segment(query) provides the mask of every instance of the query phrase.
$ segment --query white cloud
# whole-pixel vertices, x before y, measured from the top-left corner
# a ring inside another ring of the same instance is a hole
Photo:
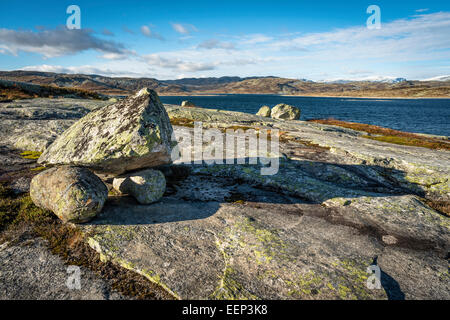
[[[114,36],[114,33],[110,31],[111,30],[105,28],[104,30],[103,28],[102,35],[107,36]]]
[[[126,26],[122,26],[122,30],[127,33],[134,35],[135,33],[134,31],[130,29]]]
[[[193,31],[198,31],[196,27],[192,25],[189,24],[173,23],[172,22],[172,26],[175,31],[181,34],[186,35],[190,34]]]
[[[261,34],[255,34],[251,35],[248,35],[241,38],[241,43],[244,44],[252,45],[255,44],[265,43],[273,40],[273,37],[271,37]]]
[[[148,26],[144,25],[140,28],[142,34],[147,37],[157,39],[163,41],[164,39],[161,35],[151,30]]]
[[[93,74],[114,77],[147,77],[151,76],[151,69],[145,67],[140,64],[138,68],[127,66],[125,67],[117,65],[101,65],[95,66],[91,65],[71,66],[48,65],[44,64],[45,65],[27,66],[19,69],[21,70],[28,71],[52,72],[56,73],[77,74]]]
[[[146,35],[147,36],[151,36],[151,31],[149,27],[147,26],[142,26],[141,29],[142,34]]]
[[[204,49],[222,49],[233,50],[235,49],[235,45],[233,43],[229,42],[223,42],[216,39],[210,39],[204,41],[197,46],[197,48]]]
[[[101,58],[109,60],[122,60],[130,58],[131,56],[135,56],[137,52],[133,51],[128,51],[125,53],[108,53],[101,55]]]
[[[104,53],[124,54],[128,53],[122,44],[116,42],[104,40],[96,37],[91,30],[86,29],[76,30],[69,30],[65,28],[58,28],[51,30],[42,30],[38,32],[30,31],[4,29],[0,29],[0,48],[7,52],[14,55],[18,55],[21,51],[41,54],[45,58],[49,58],[67,55],[73,55],[91,49]]]
[[[156,66],[182,72],[193,72],[211,70],[215,69],[215,65],[210,63],[194,62],[184,61],[180,59],[176,58],[166,58],[161,56],[157,54],[144,55],[143,58],[148,64],[152,66]]]

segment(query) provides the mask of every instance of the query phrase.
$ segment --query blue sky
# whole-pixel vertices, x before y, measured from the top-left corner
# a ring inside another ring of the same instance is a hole
[[[230,76],[276,76],[317,80],[350,79],[374,79],[386,77],[405,77],[409,79],[423,79],[450,74],[450,1],[296,1],[174,1],[46,1],[0,1],[0,70],[20,69],[72,73],[92,73],[110,76],[152,77],[160,79],[173,79],[185,77]],[[81,30],[68,30],[65,26],[68,15],[65,11],[69,5],[78,5],[81,10]],[[366,28],[367,7],[374,4],[381,8],[381,30]]]

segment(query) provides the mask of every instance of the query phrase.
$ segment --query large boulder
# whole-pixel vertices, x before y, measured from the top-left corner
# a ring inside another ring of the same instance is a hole
[[[275,119],[294,120],[298,120],[300,117],[300,110],[296,107],[285,104],[278,104],[272,109],[271,113],[271,117]]]
[[[65,222],[81,223],[89,221],[93,218],[101,211],[108,196],[108,190],[104,183],[94,174],[89,170],[85,168],[66,166],[62,166],[49,169],[39,174],[32,179],[30,187],[30,194],[33,201],[37,206],[51,211]]]
[[[129,171],[170,163],[172,127],[168,116],[155,91],[145,88],[136,94],[116,103],[93,111],[75,123],[60,136],[49,146],[38,160],[39,164],[70,165],[87,167],[97,172],[102,173],[120,174]]]
[[[259,110],[256,115],[264,117],[270,117],[271,115],[271,111],[270,107],[266,106],[262,106]]]
[[[166,182],[164,174],[157,170],[148,169],[144,171],[134,173],[115,178],[113,182],[113,186],[115,190],[123,194],[128,194],[134,197],[140,204],[150,204],[159,201],[164,194],[166,187]]]

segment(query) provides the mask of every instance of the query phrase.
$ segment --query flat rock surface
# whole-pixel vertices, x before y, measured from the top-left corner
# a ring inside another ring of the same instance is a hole
[[[0,300],[7,300],[118,300],[123,299],[122,295],[114,290],[104,281],[89,270],[81,268],[80,278],[81,290],[70,290],[67,286],[66,282],[71,274],[67,272],[67,267],[59,257],[51,254],[48,250],[44,240],[40,239],[32,239],[18,244],[10,245],[6,243],[0,246]]]
[[[92,110],[112,103],[107,101],[80,99],[49,99],[39,98],[37,99],[23,100],[7,103],[0,103],[0,144],[23,150],[38,151],[44,151],[51,143],[77,120]]]
[[[160,202],[150,205],[140,205],[132,198],[124,196],[109,197],[101,214],[88,224],[80,226],[88,236],[87,241],[102,257],[142,274],[179,298],[198,299],[450,299],[449,257],[450,241],[450,218],[427,205],[428,201],[448,202],[450,198],[450,152],[396,145],[363,138],[364,133],[348,129],[300,121],[283,121],[243,113],[165,105],[174,126],[175,135],[193,134],[193,121],[199,121],[206,128],[278,129],[282,134],[279,152],[271,156],[279,159],[278,174],[266,176],[260,174],[261,165],[182,164],[180,160],[165,172],[168,190]],[[366,284],[370,264],[381,268],[381,290],[369,289]],[[28,121],[31,128],[40,126],[39,121]],[[21,159],[5,157],[19,166]],[[45,137],[51,130],[43,128],[40,134]]]
[[[416,250],[414,243],[400,242],[394,245],[385,243],[379,234],[363,225],[353,226],[341,219],[346,210],[331,211],[320,205],[300,201],[294,198],[244,185],[237,185],[227,178],[215,179],[205,176],[192,176],[175,187],[175,194],[167,196],[159,203],[149,206],[137,205],[133,198],[119,197],[111,199],[99,217],[82,228],[94,234],[89,240],[90,245],[104,257],[140,273],[163,286],[181,299],[423,299],[449,299],[448,263],[438,251],[424,249]],[[379,290],[370,290],[366,287],[367,269],[375,260],[382,271],[381,281],[383,288]],[[226,200],[233,196],[242,195],[247,199],[230,203]],[[205,191],[196,193],[197,187]]]

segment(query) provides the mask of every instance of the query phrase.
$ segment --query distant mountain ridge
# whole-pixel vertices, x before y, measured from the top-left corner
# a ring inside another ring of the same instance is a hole
[[[423,80],[424,81],[450,81],[450,75],[447,75],[443,76],[439,76]]]
[[[332,82],[315,82],[305,79],[289,79],[272,76],[264,77],[233,77],[187,78],[175,80],[160,80],[152,78],[136,78],[120,77],[114,78],[97,75],[69,74],[63,74],[47,72],[23,71],[0,71],[0,79],[34,84],[86,90],[108,95],[127,95],[143,87],[148,87],[155,90],[161,95],[193,95],[216,94],[270,94],[316,96],[339,96],[374,97],[450,97],[450,80],[438,81],[413,81],[402,78],[380,78],[373,80],[360,81],[338,80]]]

